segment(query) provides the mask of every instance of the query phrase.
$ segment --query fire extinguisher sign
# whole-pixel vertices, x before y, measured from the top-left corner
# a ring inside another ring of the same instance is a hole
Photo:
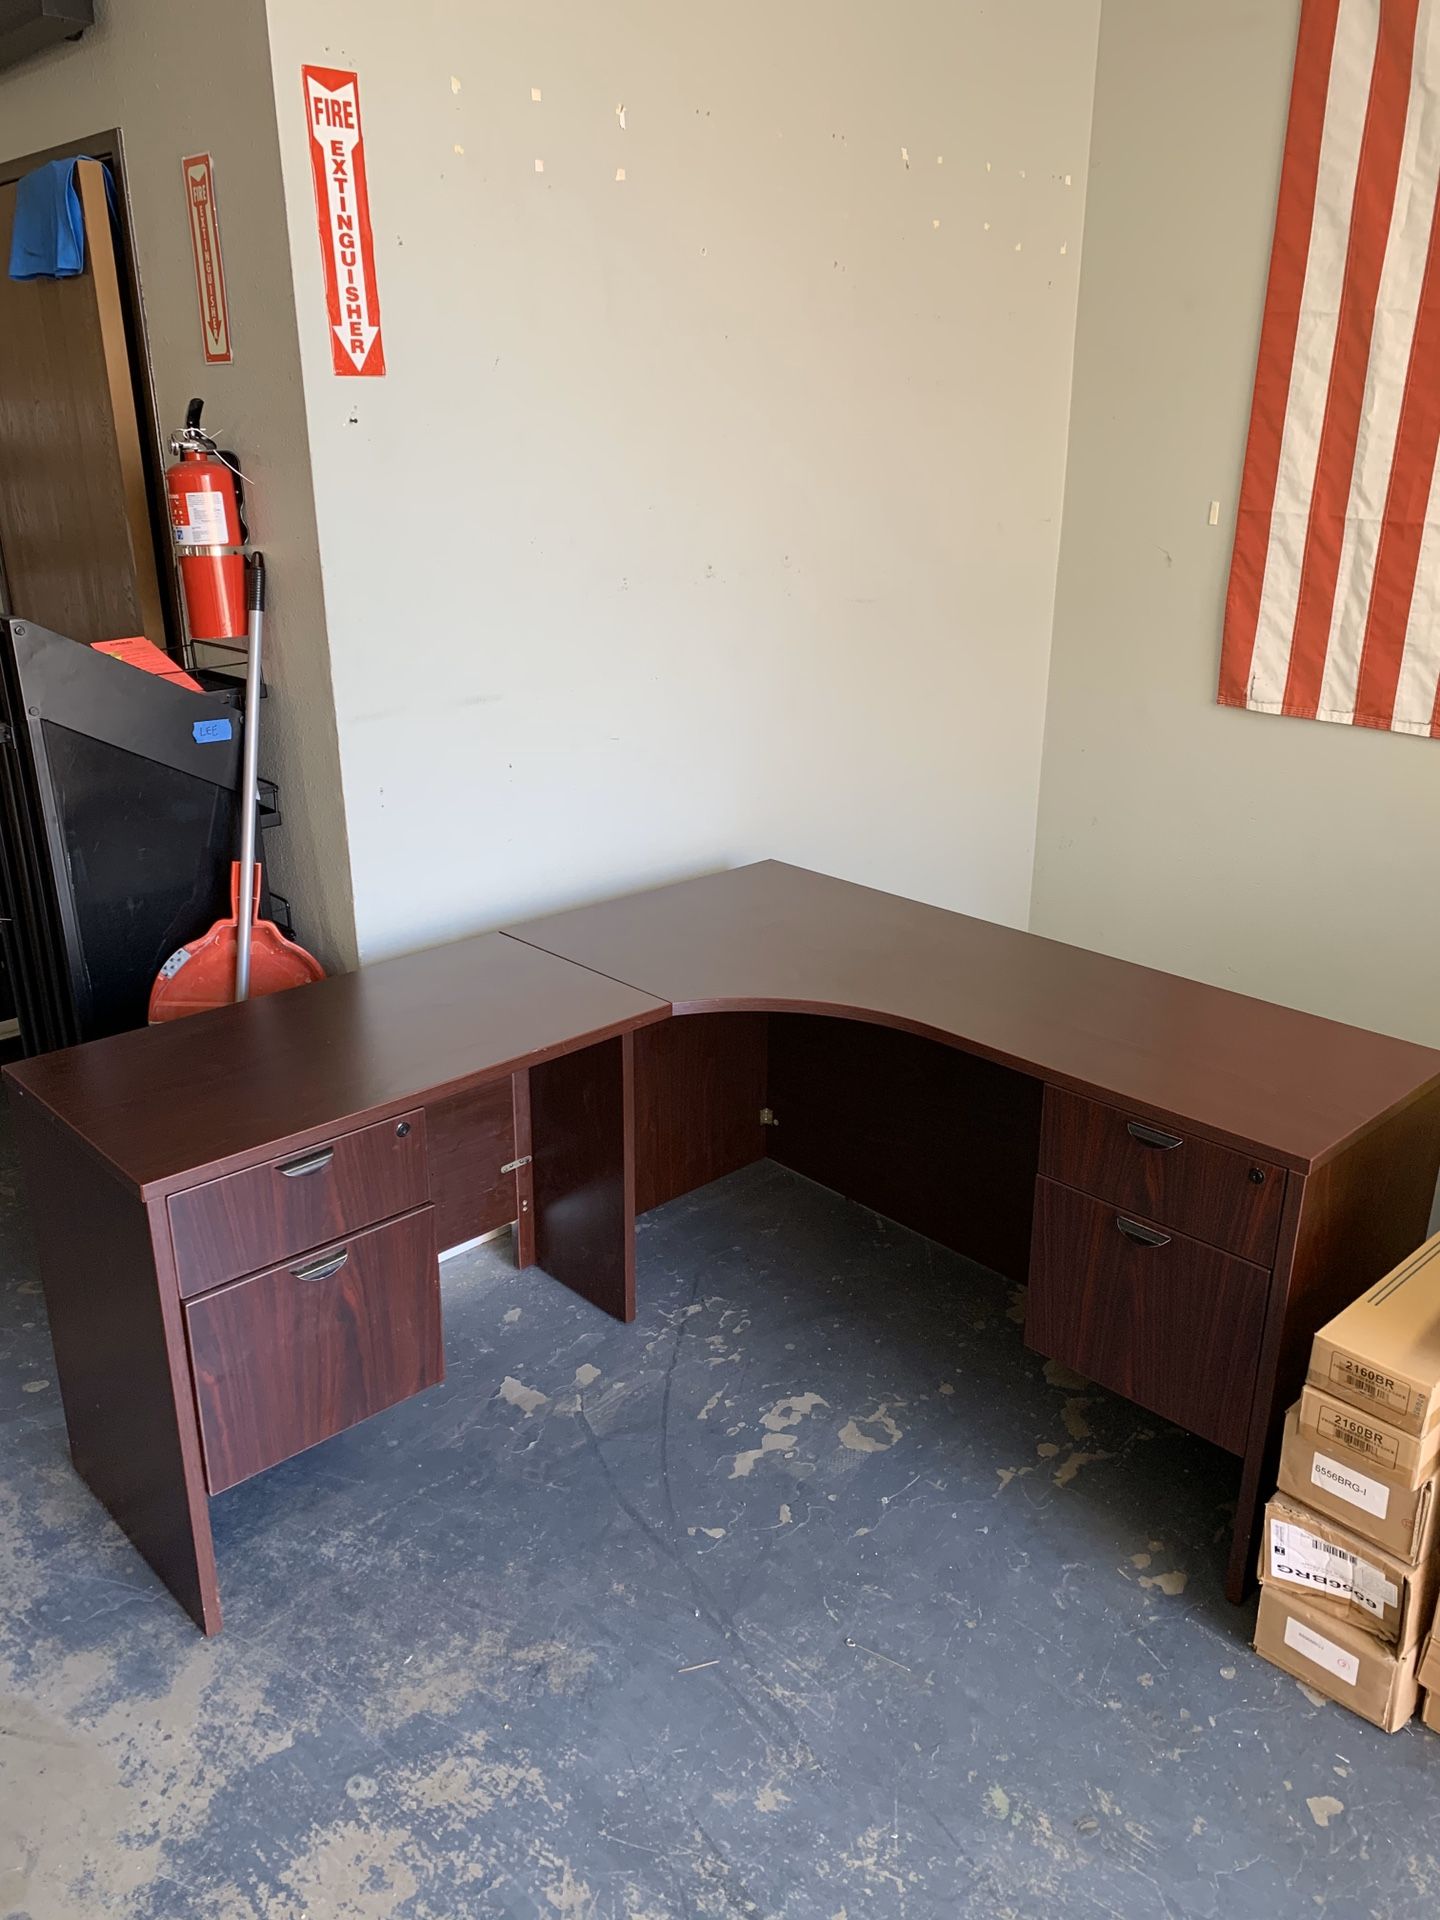
[[[357,79],[355,72],[305,65],[302,72],[319,235],[324,266],[334,373],[347,377],[376,377],[386,373],[369,206],[366,161]]]
[[[182,169],[188,208],[204,356],[206,364],[227,364],[233,360],[226,289],[216,206],[213,162],[209,153],[200,153],[182,158]]]

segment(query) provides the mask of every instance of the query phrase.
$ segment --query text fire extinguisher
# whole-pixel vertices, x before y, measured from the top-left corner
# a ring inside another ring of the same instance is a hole
[[[190,635],[193,641],[243,640],[247,633],[245,541],[247,537],[238,469],[233,456],[221,452],[215,441],[200,428],[203,401],[194,398],[188,406],[184,429],[171,436],[170,448],[177,462],[166,470],[166,483],[172,531],[176,543]]]

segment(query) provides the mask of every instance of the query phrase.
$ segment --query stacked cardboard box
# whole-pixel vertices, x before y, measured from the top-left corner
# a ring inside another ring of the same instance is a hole
[[[1440,1729],[1440,1634],[1426,1647],[1440,1589],[1440,1239],[1438,1235],[1316,1335],[1303,1397],[1286,1418],[1277,1496],[1266,1510],[1260,1572],[1263,1587],[1255,1644],[1262,1656],[1388,1731],[1405,1724],[1415,1710],[1421,1686],[1434,1688],[1423,1709],[1426,1724]]]
[[[1421,1710],[1422,1723],[1433,1732],[1440,1733],[1440,1634],[1432,1629],[1432,1635],[1422,1655],[1418,1676],[1423,1690]]]

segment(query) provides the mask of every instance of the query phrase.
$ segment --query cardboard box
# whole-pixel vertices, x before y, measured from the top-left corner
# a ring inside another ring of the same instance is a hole
[[[1265,1510],[1259,1568],[1260,1582],[1278,1585],[1333,1618],[1345,1619],[1402,1651],[1420,1644],[1429,1630],[1440,1583],[1440,1553],[1416,1567],[1354,1534],[1351,1530],[1291,1499],[1278,1495]]]
[[[1434,1476],[1440,1460],[1440,1423],[1423,1435],[1408,1434],[1314,1386],[1305,1385],[1300,1404],[1300,1422],[1302,1429],[1329,1443],[1332,1450],[1406,1479],[1413,1488]]]
[[[1315,1335],[1307,1378],[1309,1383],[1403,1431],[1419,1437],[1440,1422],[1440,1237],[1439,1233]]]
[[[1273,1665],[1388,1732],[1396,1731],[1413,1716],[1419,1692],[1416,1676],[1418,1648],[1400,1654],[1364,1630],[1320,1612],[1275,1584],[1262,1588],[1254,1650]]]
[[[1440,1733],[1440,1640],[1432,1635],[1422,1654],[1417,1676],[1423,1688],[1420,1716],[1423,1724],[1432,1731]]]
[[[1436,1479],[1427,1480],[1419,1489],[1408,1486],[1405,1479],[1367,1465],[1362,1469],[1349,1457],[1338,1457],[1338,1450],[1300,1427],[1298,1402],[1286,1417],[1278,1478],[1278,1492],[1343,1525],[1347,1530],[1414,1565],[1429,1557],[1436,1539]]]

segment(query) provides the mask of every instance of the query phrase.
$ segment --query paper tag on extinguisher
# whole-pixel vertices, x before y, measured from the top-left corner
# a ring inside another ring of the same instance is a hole
[[[229,527],[224,495],[217,491],[197,490],[183,493],[185,519],[175,518],[174,531],[177,544],[189,546],[225,546],[234,544]],[[174,508],[178,516],[180,509],[177,501]]]

